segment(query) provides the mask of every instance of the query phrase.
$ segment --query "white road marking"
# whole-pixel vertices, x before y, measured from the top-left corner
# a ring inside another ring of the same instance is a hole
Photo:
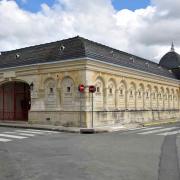
[[[133,128],[127,130],[133,131],[136,130],[147,129],[144,127],[140,127],[142,128]]]
[[[140,133],[136,133],[139,134],[143,135],[150,134],[157,133],[165,131],[168,131],[179,128],[177,127],[172,127],[170,128],[165,128],[156,130],[148,131]]]
[[[36,135],[34,134],[22,133],[17,133],[20,135],[32,137]]]
[[[7,132],[0,133],[0,142],[8,142],[13,140],[14,139],[23,139],[36,136],[37,135],[45,135],[47,134],[60,133],[56,131],[37,130],[31,129],[17,129],[19,130],[11,131],[5,131]],[[5,137],[6,138],[1,138],[1,137]],[[13,139],[8,139],[11,138]]]
[[[36,135],[27,133],[14,132],[4,132],[2,133],[11,134],[15,134],[25,136],[31,136],[29,137],[33,136],[32,137]]]
[[[138,132],[145,131],[158,129],[163,128],[161,127],[150,127],[148,128],[144,128],[139,130]]]
[[[60,132],[54,131],[43,130],[31,129],[27,129],[25,130],[36,132],[40,132],[53,133],[58,133]]]
[[[138,133],[150,130],[158,129],[163,128],[159,126],[157,127],[149,127],[139,128],[133,129],[129,129],[131,134],[131,132],[134,133]]]
[[[0,134],[1,137],[6,137],[18,139],[24,139],[28,137],[14,135],[4,134]]]
[[[0,138],[0,142],[10,142],[11,140],[10,139]]]
[[[44,134],[46,132],[38,132],[26,130],[16,130],[16,132],[28,133],[37,134]]]
[[[175,131],[167,132],[158,134],[156,135],[161,135],[165,136],[170,135],[174,135],[180,133],[180,130]]]

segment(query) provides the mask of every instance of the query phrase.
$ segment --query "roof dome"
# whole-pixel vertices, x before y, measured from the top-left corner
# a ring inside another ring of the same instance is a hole
[[[160,65],[165,67],[169,69],[178,68],[180,65],[180,56],[179,54],[175,52],[173,42],[172,44],[171,51],[165,54],[161,59],[159,63]]]

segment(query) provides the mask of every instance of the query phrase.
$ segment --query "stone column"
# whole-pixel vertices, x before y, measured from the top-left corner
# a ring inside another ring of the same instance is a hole
[[[135,103],[135,109],[136,111],[138,106],[137,101],[137,91],[135,89],[135,95],[134,93],[135,99],[134,98]]]
[[[142,99],[143,97],[142,103],[143,101],[142,108],[144,111],[145,107],[145,93],[146,92],[142,91],[142,97],[143,95]]]
[[[178,92],[177,98],[179,99],[177,101],[178,101],[178,109],[180,109],[180,97]],[[179,91],[178,91],[179,92]]]
[[[152,110],[153,109],[152,104],[152,92],[150,90],[150,96],[149,94],[150,101],[149,99],[150,103],[150,109]]]
[[[56,99],[57,103],[57,108],[60,109],[61,107],[61,88],[57,88],[56,90],[57,96],[57,101]]]
[[[119,90],[117,88],[115,91],[115,108],[118,109],[119,107]]]
[[[103,95],[104,107],[103,107],[106,111],[107,109],[107,102],[108,88],[106,86],[103,90]]]
[[[165,110],[165,104],[164,93],[162,94],[163,102],[163,110]]]
[[[39,90],[39,91],[35,88],[37,87],[33,88],[33,90],[31,90],[31,110],[29,111],[34,111],[32,110],[38,111],[43,110],[45,109],[44,102],[44,90]]]
[[[157,101],[156,99],[157,103],[157,107],[156,105],[158,111],[160,109],[159,106],[159,94],[157,92]]]
[[[126,109],[129,109],[129,93],[130,93],[128,89],[126,92],[126,101],[125,99],[126,105]]]

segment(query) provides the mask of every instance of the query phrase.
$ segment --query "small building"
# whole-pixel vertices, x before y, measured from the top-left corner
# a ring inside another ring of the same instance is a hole
[[[67,126],[86,127],[91,127],[92,119],[92,94],[93,98],[94,119],[93,126],[107,126],[138,122],[155,121],[171,118],[180,117],[180,68],[180,55],[175,52],[173,44],[170,52],[163,56],[159,64],[150,61],[125,52],[120,51],[78,36],[73,38],[50,43],[9,51],[1,53],[0,58],[0,120],[5,121],[28,121],[29,123],[48,124]],[[77,90],[80,83],[85,85],[85,92],[81,93]],[[93,85],[97,88],[95,93],[89,93],[88,86]]]

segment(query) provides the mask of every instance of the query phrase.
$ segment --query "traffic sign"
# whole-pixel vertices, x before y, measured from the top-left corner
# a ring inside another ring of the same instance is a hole
[[[96,87],[94,85],[90,85],[89,87],[89,91],[90,93],[94,93],[96,91]]]
[[[85,86],[82,84],[81,83],[78,87],[79,92],[83,93],[85,89]]]

